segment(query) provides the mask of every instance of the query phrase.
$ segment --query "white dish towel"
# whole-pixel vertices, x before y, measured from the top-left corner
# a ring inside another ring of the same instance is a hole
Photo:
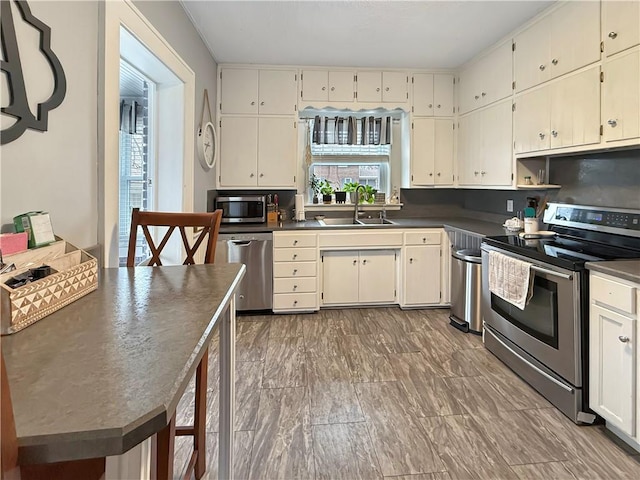
[[[531,273],[531,264],[502,254],[498,252],[489,251],[489,288],[491,292],[506,301],[523,310],[533,295],[533,283],[534,277]]]

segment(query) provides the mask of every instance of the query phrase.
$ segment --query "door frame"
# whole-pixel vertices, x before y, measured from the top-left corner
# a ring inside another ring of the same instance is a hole
[[[195,73],[153,26],[129,0],[116,1],[100,2],[99,23],[98,104],[98,240],[104,249],[103,262],[105,267],[118,267],[118,244],[119,140],[118,136],[119,120],[120,27],[124,27],[183,82],[183,129],[181,141],[182,145],[182,212],[193,212],[193,203],[195,122],[194,118],[195,106]]]

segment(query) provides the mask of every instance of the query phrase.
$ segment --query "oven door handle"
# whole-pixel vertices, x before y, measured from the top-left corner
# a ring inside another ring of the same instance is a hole
[[[571,275],[558,272],[548,269],[540,267],[535,265],[531,265],[531,269],[537,272],[559,277],[565,279],[569,280],[573,280],[573,276]]]
[[[566,385],[542,370],[535,365],[525,359],[515,351],[506,344],[496,335],[492,335],[493,339],[500,343],[503,347],[509,351],[514,355],[519,358],[523,361],[530,367],[538,373],[546,378],[558,386],[572,394],[574,389]]]

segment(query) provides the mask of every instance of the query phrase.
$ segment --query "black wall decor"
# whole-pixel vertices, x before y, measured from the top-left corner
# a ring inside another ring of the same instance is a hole
[[[51,28],[32,15],[30,8],[25,0],[13,0],[24,22],[34,27],[40,32],[40,41],[39,48],[47,60],[52,70],[54,81],[54,89],[49,99],[38,105],[37,115],[33,114],[29,108],[28,98],[26,90],[10,0],[1,0],[0,14],[1,14],[0,24],[3,58],[1,62],[1,70],[6,73],[7,77],[9,96],[8,106],[1,108],[1,112],[16,119],[15,123],[0,132],[1,144],[6,144],[18,139],[28,128],[44,132],[47,128],[49,111],[59,106],[64,99],[66,92],[66,78],[61,64],[58,58],[51,49]]]

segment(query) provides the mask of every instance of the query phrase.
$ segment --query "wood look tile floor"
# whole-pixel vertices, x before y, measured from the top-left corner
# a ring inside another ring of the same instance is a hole
[[[238,316],[236,370],[235,479],[345,479],[444,480],[467,479],[640,479],[640,455],[614,441],[602,426],[577,427],[484,348],[480,337],[455,330],[448,323],[449,310],[401,310],[397,308],[324,310],[315,314]],[[216,347],[210,348],[207,435],[207,480],[217,480],[218,365]],[[186,437],[176,438],[175,477],[182,478],[191,450],[191,441]],[[178,424],[193,420],[192,386],[178,406]]]

